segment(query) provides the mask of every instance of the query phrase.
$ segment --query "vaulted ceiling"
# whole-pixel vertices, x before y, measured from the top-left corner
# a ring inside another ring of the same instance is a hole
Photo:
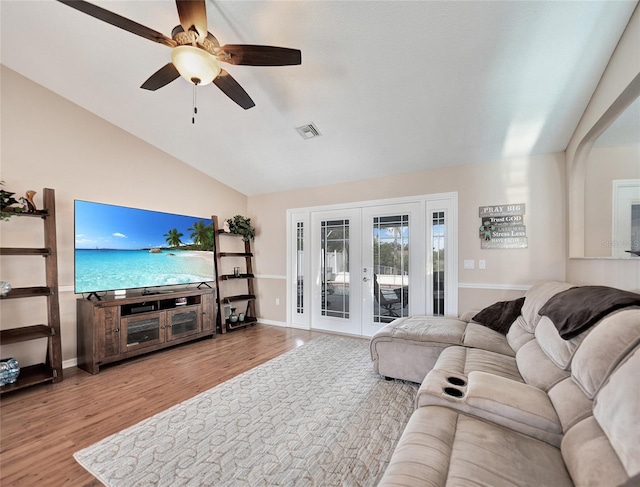
[[[212,85],[196,89],[198,116],[192,125],[193,86],[181,78],[155,92],[139,89],[141,83],[170,60],[170,49],[97,20],[54,0],[1,0],[0,7],[2,64],[245,194],[250,195],[412,172],[443,166],[485,162],[564,150],[638,1],[232,1],[206,0],[209,30],[224,44],[263,44],[301,49],[302,66],[272,67],[224,66],[252,97],[257,106],[245,111]],[[94,3],[168,36],[179,22],[174,1],[99,1]],[[314,122],[322,135],[305,141],[294,128]]]

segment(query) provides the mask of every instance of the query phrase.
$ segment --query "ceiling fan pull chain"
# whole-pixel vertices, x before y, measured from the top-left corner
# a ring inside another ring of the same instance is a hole
[[[196,92],[197,84],[194,84],[193,87],[193,109],[192,124],[195,124],[195,116],[197,115],[196,96]]]

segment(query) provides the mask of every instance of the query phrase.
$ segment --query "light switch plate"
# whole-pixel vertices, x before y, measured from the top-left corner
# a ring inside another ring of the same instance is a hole
[[[464,260],[464,269],[474,269],[475,267],[475,261],[473,260]]]
[[[486,267],[486,261],[484,260],[479,260],[478,264],[478,268],[481,269],[485,269]]]

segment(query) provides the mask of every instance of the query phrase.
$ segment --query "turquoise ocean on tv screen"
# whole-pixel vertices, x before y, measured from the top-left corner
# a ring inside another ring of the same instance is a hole
[[[212,281],[214,274],[213,265],[213,256],[211,252],[192,252],[164,249],[158,253],[153,253],[148,250],[101,250],[75,249],[76,267],[76,293],[110,290],[151,287],[167,285],[176,285]]]

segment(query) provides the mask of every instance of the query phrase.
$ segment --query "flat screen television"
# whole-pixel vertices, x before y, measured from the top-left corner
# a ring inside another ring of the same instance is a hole
[[[87,293],[94,294],[107,291],[152,288],[205,283],[215,280],[213,245],[213,226],[210,218],[188,216],[79,200],[74,200],[75,266],[74,289],[77,294]]]

